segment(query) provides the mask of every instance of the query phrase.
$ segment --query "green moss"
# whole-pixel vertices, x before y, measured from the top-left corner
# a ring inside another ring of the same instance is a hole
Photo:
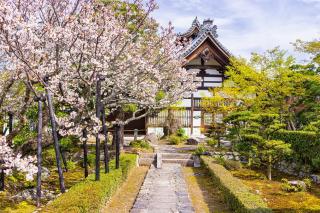
[[[240,180],[232,176],[232,174],[222,166],[218,164],[213,163],[212,158],[202,156],[201,158],[203,162],[208,168],[214,180],[222,191],[224,195],[226,201],[230,206],[230,207],[234,212],[243,213],[257,213],[272,212],[263,201],[260,196],[251,193],[249,188],[243,184]]]
[[[20,203],[13,208],[14,207],[8,207],[3,210],[2,209],[3,213],[31,213],[35,211],[36,209],[37,208],[33,205],[28,203],[29,202],[24,201]]]
[[[114,169],[114,161],[111,161],[110,165],[112,166],[110,173],[106,174],[101,174],[101,181],[94,181],[94,175],[90,175],[87,179],[81,182],[70,188],[68,192],[63,194],[43,209],[43,212],[53,213],[54,212],[98,212],[105,203],[114,193],[121,184],[127,177],[130,170],[135,166],[136,162],[136,155],[129,154],[125,154],[121,156],[120,163],[120,169]]]

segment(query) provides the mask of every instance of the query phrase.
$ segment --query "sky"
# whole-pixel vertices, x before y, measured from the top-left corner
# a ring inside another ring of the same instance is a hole
[[[303,60],[307,57],[303,56],[295,51],[291,43],[295,42],[297,39],[308,40],[320,39],[320,0],[157,0],[159,9],[153,13],[153,16],[161,25],[166,26],[171,21],[177,32],[185,32],[190,26],[196,15],[202,24],[203,19],[213,19],[218,28],[218,40],[234,55],[249,58],[252,52],[256,52],[261,53],[277,46],[288,51],[288,53],[297,57],[299,62]]]

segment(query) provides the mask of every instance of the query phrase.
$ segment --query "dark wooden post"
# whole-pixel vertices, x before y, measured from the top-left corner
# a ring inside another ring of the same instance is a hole
[[[10,134],[13,130],[13,113],[9,112],[8,114],[9,116],[9,120],[8,124],[9,132]]]
[[[115,127],[115,135],[116,139],[115,137],[116,149],[116,169],[119,169],[120,167],[120,145],[121,141],[120,143],[121,137],[121,128],[119,124],[116,124]]]
[[[101,107],[102,117],[103,133],[105,138],[104,145],[104,159],[105,169],[105,173],[109,173],[109,161],[108,144],[108,129],[106,125],[106,120],[105,107],[103,106]]]
[[[0,174],[0,191],[4,191],[5,187],[5,177],[4,168],[2,168]]]
[[[42,126],[43,128],[42,119],[43,115],[42,110],[42,102],[46,100],[42,97],[38,97],[34,100],[38,102],[38,116],[37,135],[37,165],[38,169],[37,176],[37,196],[36,201],[37,207],[40,207],[41,203],[41,183],[42,165]]]
[[[52,137],[53,135],[55,153],[57,166],[59,177],[60,192],[61,191],[63,194],[65,191],[65,187],[63,173],[60,160],[60,150],[59,143],[56,126],[56,122],[55,118],[54,109],[52,101],[50,92],[48,88],[46,88],[46,92],[47,100],[49,111],[50,118],[52,130]]]
[[[193,133],[193,124],[194,110],[194,96],[195,95],[191,94],[191,110],[190,121],[191,131],[190,132],[192,136]]]
[[[99,132],[100,132],[99,130],[97,134],[96,132],[96,151],[95,168],[95,179],[96,181],[100,180],[100,143]],[[96,116],[100,121],[101,115],[101,81],[98,75],[96,85]]]
[[[83,131],[83,156],[84,154],[83,159],[84,157],[83,161],[84,171],[85,178],[88,177],[89,172],[88,169],[88,154],[87,139],[88,138],[87,134],[87,130],[85,128]]]

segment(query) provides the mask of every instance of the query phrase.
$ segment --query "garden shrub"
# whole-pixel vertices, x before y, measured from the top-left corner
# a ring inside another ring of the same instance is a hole
[[[218,140],[214,139],[215,138],[211,138],[206,141],[209,146],[213,148],[218,144]]]
[[[186,133],[184,129],[183,128],[180,128],[176,131],[176,135],[183,138],[184,137],[186,136]]]
[[[181,137],[174,135],[170,135],[172,136],[169,136],[168,140],[171,145],[177,145],[181,143],[182,143],[182,141]]]
[[[62,212],[99,212],[105,204],[111,197],[120,186],[127,177],[130,170],[134,168],[136,164],[136,155],[130,154],[123,154],[120,159],[120,169],[115,170],[114,165],[114,160],[110,162],[110,173],[106,174],[101,173],[101,177],[100,181],[94,181],[95,177],[94,174],[90,175],[87,179],[77,184],[70,188],[67,192],[63,194],[44,208],[42,212],[51,213]]]
[[[298,192],[305,191],[311,188],[312,181],[309,179],[305,179],[302,181],[300,181],[295,185],[290,184],[288,180],[284,178],[280,181],[282,181],[281,188],[283,191],[290,192]]]
[[[225,160],[225,168],[229,170],[238,170],[242,168],[241,162],[233,160]]]
[[[194,152],[194,154],[199,156],[205,154],[203,153],[207,152],[207,148],[202,144],[200,146],[199,144]]]
[[[287,143],[291,144],[291,148],[293,151],[292,159],[303,164],[308,165],[312,165],[314,170],[319,170],[318,166],[317,161],[316,159],[320,158],[320,154],[318,150],[320,150],[320,141],[318,136],[315,132],[303,131],[292,131],[283,130],[272,133],[272,137],[273,139],[285,141]]]
[[[137,148],[147,149],[151,149],[151,147],[149,143],[147,141],[143,140],[137,140],[135,141],[131,141],[130,143],[130,147]]]
[[[261,213],[272,212],[272,211],[262,199],[259,195],[251,193],[249,188],[243,184],[240,180],[232,176],[232,174],[221,165],[213,163],[211,157],[202,156],[201,158],[203,162],[209,170],[212,176],[213,180],[219,187],[222,191],[224,195],[226,201],[229,205],[233,212],[242,213]]]

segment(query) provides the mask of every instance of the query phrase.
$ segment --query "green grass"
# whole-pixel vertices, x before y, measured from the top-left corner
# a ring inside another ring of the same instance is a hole
[[[59,197],[43,209],[42,212],[52,213],[59,212],[77,213],[80,212],[98,212],[105,204],[119,187],[122,183],[127,177],[129,172],[136,164],[136,155],[130,154],[122,154],[120,161],[120,169],[114,169],[114,161],[110,161],[111,169],[110,173],[106,174],[101,174],[101,181],[94,181],[94,174],[90,175],[87,179],[77,184],[70,188],[68,192],[65,193]]]

